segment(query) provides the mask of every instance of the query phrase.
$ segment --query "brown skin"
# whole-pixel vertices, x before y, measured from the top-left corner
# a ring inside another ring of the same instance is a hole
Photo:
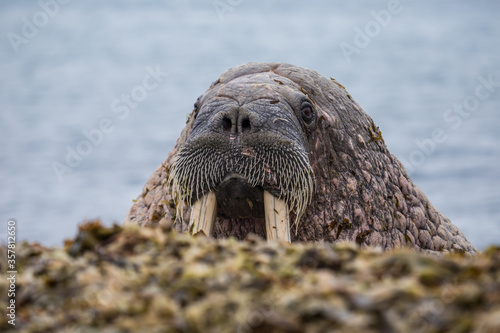
[[[318,122],[313,132],[308,134],[304,146],[314,173],[314,191],[311,202],[302,217],[297,232],[292,234],[292,241],[353,241],[363,246],[378,246],[384,249],[399,247],[409,247],[430,252],[444,252],[453,251],[475,253],[476,249],[455,226],[432,205],[424,194],[410,179],[400,161],[388,151],[378,127],[336,80],[329,80],[310,70],[283,63],[250,63],[227,71],[208,89],[204,96],[213,96],[215,91],[222,91],[236,78],[246,75],[250,78],[257,73],[267,73],[270,79],[282,88],[285,84],[291,89],[302,94],[313,102]],[[143,192],[135,202],[125,221],[141,225],[174,223],[176,217],[176,204],[173,199],[169,179],[169,173],[175,155],[184,144],[190,135],[195,119],[193,111],[177,142],[164,163],[157,168],[145,185]],[[265,237],[265,227],[263,218],[231,218],[218,216],[213,237],[220,238],[232,236],[241,239],[251,232]],[[178,230],[186,230],[190,211],[186,207],[183,220],[177,219],[176,224]]]

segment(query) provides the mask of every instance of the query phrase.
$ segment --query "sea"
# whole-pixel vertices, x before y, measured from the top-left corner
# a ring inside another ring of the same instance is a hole
[[[413,181],[426,193],[433,205],[452,221],[479,250],[500,242],[500,36],[500,1],[363,0],[359,1],[320,0],[307,1],[274,0],[146,1],[119,0],[99,1],[42,0],[38,1],[0,1],[0,226],[0,242],[6,243],[8,221],[16,220],[16,240],[42,243],[46,246],[61,246],[64,239],[74,237],[79,224],[98,217],[104,225],[120,224],[150,175],[165,159],[175,143],[197,98],[227,69],[248,62],[285,62],[312,69],[341,83],[379,127],[390,151],[404,163]]]

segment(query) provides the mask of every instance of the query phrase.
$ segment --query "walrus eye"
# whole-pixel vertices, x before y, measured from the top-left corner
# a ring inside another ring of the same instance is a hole
[[[199,111],[200,101],[202,96],[199,96],[194,104],[193,108],[194,114],[194,118],[195,120],[197,116]]]
[[[314,119],[314,113],[312,107],[309,103],[304,103],[301,108],[301,114],[302,118],[306,123],[307,124],[311,124]]]

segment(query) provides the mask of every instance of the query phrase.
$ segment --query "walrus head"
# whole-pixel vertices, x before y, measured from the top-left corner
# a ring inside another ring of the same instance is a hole
[[[288,213],[292,211],[296,217],[295,221],[299,222],[313,194],[313,172],[308,155],[309,139],[317,124],[317,112],[313,100],[292,81],[277,74],[266,72],[235,76],[228,82],[214,84],[195,104],[193,129],[187,141],[175,156],[171,169],[172,189],[182,211],[183,202],[191,206],[191,226],[195,232],[201,229],[210,234],[217,215],[227,218],[248,218],[263,219],[266,215],[267,237],[290,239],[290,224]],[[201,216],[196,214],[203,211]]]
[[[324,78],[315,71],[283,63],[249,63],[227,71],[198,99],[185,127],[167,159],[152,175],[125,220],[139,225],[175,223],[177,230],[189,230],[193,233],[201,232],[219,238],[232,236],[241,239],[251,232],[271,239],[294,241],[354,241],[361,245],[374,245],[386,248],[404,246],[431,251],[447,251],[476,252],[457,227],[431,205],[424,193],[412,182],[401,163],[388,151],[378,127],[336,80]],[[294,223],[296,232],[289,232]]]

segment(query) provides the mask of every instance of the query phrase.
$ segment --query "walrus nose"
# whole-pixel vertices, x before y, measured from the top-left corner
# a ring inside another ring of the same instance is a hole
[[[246,110],[238,109],[226,112],[221,119],[221,123],[220,126],[224,132],[233,135],[241,135],[251,131],[254,127],[255,121],[254,122],[255,117],[252,113]]]

